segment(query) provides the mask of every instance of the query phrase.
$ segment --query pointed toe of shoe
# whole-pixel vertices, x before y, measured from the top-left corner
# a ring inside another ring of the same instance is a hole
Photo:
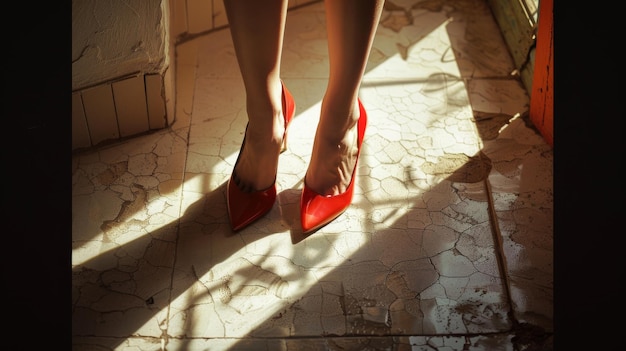
[[[350,205],[352,197],[352,188],[341,194],[334,196],[323,196],[316,193],[305,185],[302,193],[301,208],[301,224],[303,232],[307,233],[315,231],[328,224],[344,212]]]
[[[340,215],[341,213],[335,215],[331,215],[325,216],[320,214],[308,213],[303,213],[301,220],[302,229],[303,233],[310,233],[316,231],[329,223],[334,219]]]
[[[276,189],[275,185],[263,191],[258,191],[249,193],[243,192],[231,181],[228,182],[227,203],[228,212],[231,228],[235,231],[242,229],[258,219],[271,210],[276,198]]]

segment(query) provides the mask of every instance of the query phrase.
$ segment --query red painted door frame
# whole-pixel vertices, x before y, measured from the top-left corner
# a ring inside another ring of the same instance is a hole
[[[530,99],[530,108],[529,112],[531,121],[538,129],[547,143],[553,146],[553,99],[554,95],[553,86],[554,61],[553,34],[553,0],[539,0],[538,29],[536,41],[535,58],[533,73],[532,89]]]

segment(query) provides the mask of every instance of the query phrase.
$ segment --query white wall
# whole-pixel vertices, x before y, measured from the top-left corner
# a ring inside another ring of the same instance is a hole
[[[168,66],[169,62],[167,55],[167,29],[161,0],[114,0],[110,1],[92,0],[72,0],[72,87],[73,91],[130,75],[162,73]]]

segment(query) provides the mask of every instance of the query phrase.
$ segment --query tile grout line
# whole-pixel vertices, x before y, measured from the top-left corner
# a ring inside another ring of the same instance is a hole
[[[489,180],[489,176],[487,176],[484,181],[487,194],[488,211],[491,229],[494,239],[495,248],[494,249],[499,270],[502,278],[508,305],[508,314],[512,323],[513,330],[517,328],[518,322],[514,315],[512,294],[510,288],[510,281],[508,277],[506,260],[504,256],[504,246],[502,238],[502,234],[499,228],[494,202],[492,194],[493,194]]]
[[[180,192],[180,196],[178,200],[178,215],[176,219],[176,233],[174,245],[174,252],[170,277],[169,290],[169,295],[167,305],[167,311],[165,315],[165,326],[161,329],[162,333],[160,337],[160,351],[166,351],[169,338],[169,325],[174,286],[174,277],[177,258],[179,240],[180,236],[181,218],[183,210],[184,185],[185,181],[190,137],[195,96],[195,85],[197,77],[197,55],[196,53],[194,59],[195,63],[191,66],[194,70],[193,75],[193,85],[191,89],[190,114],[186,132],[184,155],[182,170]],[[183,67],[187,68],[188,64],[179,66],[179,57],[178,46],[175,46],[176,53],[175,54],[176,79],[175,83],[176,91],[176,96],[174,110],[174,121],[176,121],[176,114],[178,110],[179,99],[178,95],[180,91],[185,89],[179,89],[180,81],[180,74],[179,70]],[[170,127],[170,131],[179,137],[177,132]]]

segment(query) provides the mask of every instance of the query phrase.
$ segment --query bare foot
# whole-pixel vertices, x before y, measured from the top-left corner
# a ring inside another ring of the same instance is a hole
[[[234,170],[233,175],[235,182],[241,191],[245,192],[262,191],[272,186],[275,183],[278,164],[278,159],[285,129],[283,116],[280,114],[274,117],[274,122],[272,126],[258,126],[251,123],[247,127],[244,145]]]
[[[358,107],[352,110],[351,114],[348,118],[347,128],[339,128],[329,123],[323,124],[321,119],[316,132],[311,159],[305,178],[306,185],[320,195],[337,195],[345,192],[350,184],[356,163],[358,152],[358,132],[357,123],[359,116]]]

